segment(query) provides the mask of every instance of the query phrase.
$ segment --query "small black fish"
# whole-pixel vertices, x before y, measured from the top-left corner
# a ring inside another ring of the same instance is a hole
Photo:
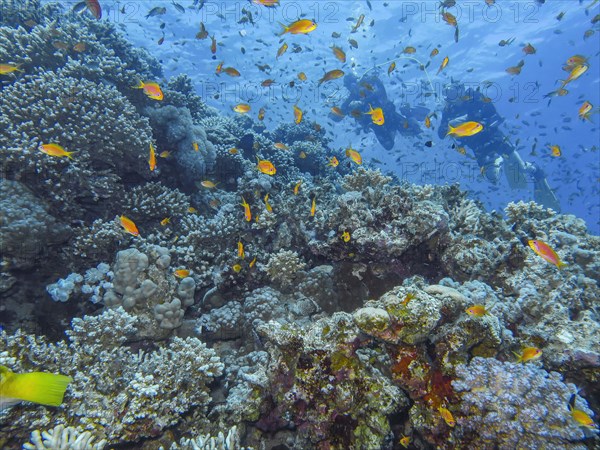
[[[173,1],[172,2],[173,6],[181,13],[185,13],[185,8],[179,4]]]
[[[430,148],[433,146],[433,142],[431,141],[427,141],[426,143],[425,141],[425,146],[426,146]]]
[[[161,30],[165,28],[166,24],[163,22],[162,24],[161,22],[160,28]]]

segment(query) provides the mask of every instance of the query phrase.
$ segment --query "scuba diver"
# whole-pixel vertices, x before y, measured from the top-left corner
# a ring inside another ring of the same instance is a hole
[[[390,150],[394,147],[396,131],[406,135],[416,136],[422,132],[418,121],[424,119],[428,112],[427,108],[421,107],[411,108],[408,104],[402,105],[398,113],[396,107],[392,101],[388,99],[384,85],[376,75],[364,75],[360,80],[352,74],[347,74],[344,78],[344,85],[349,92],[348,96],[340,107],[342,113],[355,118],[365,132],[372,130],[380,143],[386,150]],[[371,109],[369,105],[373,108],[381,108],[385,119],[383,125],[378,125],[374,123],[371,117],[367,112]],[[342,117],[331,112],[328,117],[337,122],[341,121]]]
[[[536,202],[560,213],[560,204],[556,196],[548,184],[543,170],[534,163],[524,162],[515,148],[508,140],[499,127],[505,121],[499,115],[491,101],[482,95],[480,91],[469,88],[465,90],[464,85],[455,82],[445,89],[444,94],[446,102],[438,131],[438,135],[442,140],[446,135],[449,125],[455,126],[466,121],[477,121],[483,125],[483,130],[471,136],[455,138],[459,146],[467,145],[473,152],[478,164],[486,178],[495,185],[498,181],[503,167],[506,180],[512,189],[526,189],[528,179],[527,174],[534,182],[534,198]]]

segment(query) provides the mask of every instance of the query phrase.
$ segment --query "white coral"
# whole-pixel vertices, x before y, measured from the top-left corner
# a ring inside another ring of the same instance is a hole
[[[104,438],[94,444],[97,437],[89,431],[82,431],[78,428],[70,427],[65,427],[65,425],[58,425],[50,430],[41,432],[37,429],[31,433],[31,442],[23,444],[23,449],[30,450],[42,450],[46,449],[59,450],[102,450],[108,442]]]

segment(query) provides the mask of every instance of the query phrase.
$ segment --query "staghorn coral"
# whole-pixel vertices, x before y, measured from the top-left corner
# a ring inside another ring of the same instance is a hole
[[[576,395],[577,391],[575,385],[563,383],[560,375],[554,372],[549,372],[530,364],[503,363],[494,359],[476,357],[467,365],[461,364],[456,367],[457,379],[451,383],[461,397],[461,402],[456,412],[457,424],[454,435],[457,440],[457,445],[483,449],[541,448],[554,449],[583,449],[588,448],[581,442],[585,437],[585,433],[572,418],[568,408],[571,395]],[[577,407],[591,414],[584,400],[577,395]]]
[[[123,344],[136,333],[137,318],[128,314],[121,308],[105,310],[100,316],[72,320],[71,328],[67,330],[68,342],[47,343],[45,339],[18,331],[12,335],[1,332],[0,364],[11,364],[11,368],[18,372],[26,372],[42,367],[47,371],[68,374],[73,378],[61,407],[52,409],[31,405],[14,406],[3,419],[0,438],[26,439],[20,434],[29,427],[25,425],[35,422],[37,427],[46,427],[59,422],[72,427],[82,427],[101,440],[105,439],[111,444],[134,442],[144,437],[157,436],[162,430],[179,422],[182,415],[193,409],[202,412],[206,410],[210,397],[206,384],[222,373],[223,366],[218,357],[197,338],[175,338],[146,350],[134,350]]]

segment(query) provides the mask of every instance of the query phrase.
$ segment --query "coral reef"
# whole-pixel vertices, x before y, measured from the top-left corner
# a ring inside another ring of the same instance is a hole
[[[582,428],[574,421],[568,408],[570,397],[578,392],[574,385],[563,383],[559,374],[555,372],[548,372],[530,364],[503,363],[494,359],[476,357],[467,365],[456,365],[457,379],[451,383],[461,397],[456,430],[454,434],[462,446],[481,449],[536,448],[586,449],[585,445],[575,442],[584,439],[586,435]],[[588,414],[592,414],[584,400],[578,396],[576,406]]]
[[[63,425],[56,425],[53,429],[42,432],[35,430],[31,435],[31,442],[23,444],[23,449],[30,450],[43,450],[47,449],[56,450],[102,450],[107,444],[106,440],[102,439],[95,443],[96,438],[93,433],[73,427],[66,427]]]
[[[73,380],[68,389],[63,406],[50,410],[39,406],[21,405],[13,407],[2,420],[0,435],[5,440],[7,433],[13,440],[32,423],[41,428],[61,422],[75,428],[82,427],[100,440],[106,440],[111,444],[136,441],[144,437],[158,436],[162,430],[179,422],[183,414],[193,409],[202,411],[207,408],[210,396],[207,384],[222,373],[223,365],[213,351],[196,338],[173,338],[169,341],[145,349],[141,345],[135,350],[125,344],[136,332],[137,318],[130,315],[121,308],[107,310],[98,316],[75,319],[67,333],[69,341],[50,344],[41,338],[20,332],[10,335],[3,331],[1,337],[0,364],[10,364],[16,371],[23,372],[42,367],[46,370],[72,375]],[[193,373],[193,383],[189,377]]]

